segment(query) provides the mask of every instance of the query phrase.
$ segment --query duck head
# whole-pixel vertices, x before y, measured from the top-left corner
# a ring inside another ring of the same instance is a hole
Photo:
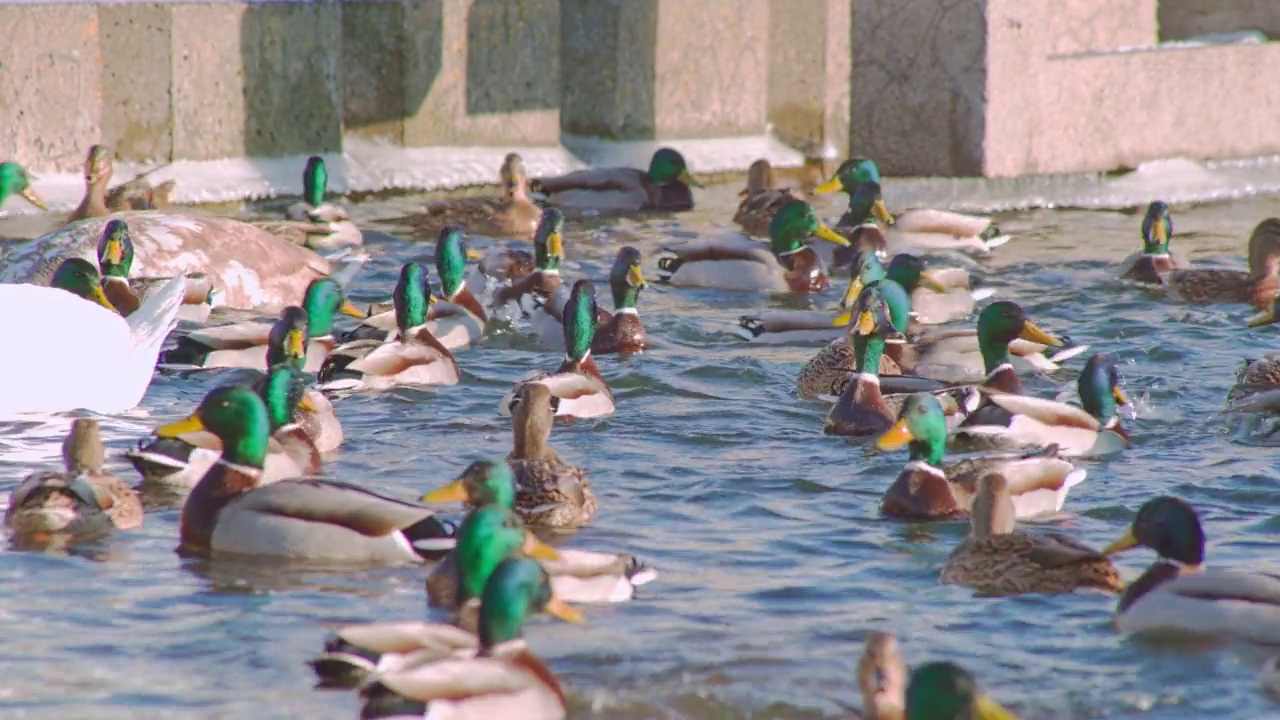
[[[0,206],[11,194],[17,194],[21,196],[33,205],[42,210],[48,210],[47,205],[31,186],[33,179],[24,167],[14,162],[2,162],[0,166]]]
[[[98,270],[93,264],[82,258],[69,258],[61,263],[56,270],[50,282],[50,286],[70,292],[82,298],[96,303],[114,312],[115,308],[105,295],[101,285],[101,277]]]
[[[119,278],[127,280],[130,274],[135,251],[127,224],[123,220],[113,219],[107,223],[100,238],[97,250],[98,264],[103,278]]]
[[[559,272],[564,256],[562,233],[564,218],[563,214],[560,210],[553,208],[546,208],[542,212],[534,237],[535,255],[535,261],[537,269],[544,272]]]
[[[647,173],[650,180],[657,185],[662,185],[677,181],[689,186],[701,188],[704,186],[694,179],[689,172],[686,161],[681,153],[671,148],[661,148],[656,151],[651,159]]]
[[[185,434],[206,430],[218,437],[222,445],[222,458],[228,462],[247,467],[263,468],[270,434],[270,423],[266,407],[259,395],[247,387],[237,386],[226,386],[212,390],[202,401],[195,413],[182,420],[161,427],[155,431],[158,437],[180,437]]]
[[[781,257],[803,250],[810,238],[815,236],[841,246],[849,246],[849,241],[826,226],[820,219],[812,206],[803,200],[795,199],[785,204],[775,214],[770,224],[769,234],[774,254]]]

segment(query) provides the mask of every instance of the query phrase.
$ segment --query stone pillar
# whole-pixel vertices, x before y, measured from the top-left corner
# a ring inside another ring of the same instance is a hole
[[[851,56],[850,38],[851,0],[769,0],[768,68],[768,120],[778,138],[815,158],[825,150],[831,150],[837,158],[847,157],[849,139]]]

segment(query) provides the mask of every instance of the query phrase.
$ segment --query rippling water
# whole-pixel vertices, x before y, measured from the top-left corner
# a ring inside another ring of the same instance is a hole
[[[553,441],[567,460],[587,467],[602,507],[596,521],[567,542],[584,547],[635,552],[663,573],[632,604],[590,609],[586,627],[535,621],[527,635],[569,692],[574,718],[843,718],[858,701],[853,672],[864,632],[877,628],[899,634],[908,663],[951,657],[972,669],[992,693],[1026,718],[1259,718],[1280,713],[1260,692],[1256,672],[1266,654],[1239,646],[1195,651],[1122,640],[1109,625],[1112,601],[1101,594],[991,599],[936,583],[941,562],[968,527],[957,523],[910,524],[880,519],[877,500],[904,460],[821,435],[824,406],[795,399],[794,377],[813,349],[745,346],[730,332],[739,314],[798,301],[747,293],[680,290],[656,285],[642,295],[640,310],[656,346],[638,357],[599,361],[618,398],[615,417],[557,427]],[[424,616],[421,567],[338,573],[276,566],[185,561],[174,555],[178,512],[150,513],[142,530],[64,554],[0,554],[0,705],[6,718],[241,718],[356,717],[357,699],[346,692],[314,691],[307,661],[333,624]],[[1180,494],[1201,509],[1212,563],[1272,568],[1280,502],[1274,451],[1258,433],[1228,425],[1219,413],[1239,360],[1274,348],[1277,328],[1245,329],[1243,306],[1187,308],[1116,280],[1115,264],[1138,245],[1140,213],[1038,209],[1000,214],[999,221],[1018,237],[973,271],[1044,326],[1118,355],[1138,411],[1130,453],[1088,465],[1089,479],[1071,494],[1064,516],[1045,522],[1100,546],[1121,532],[1142,500],[1159,493]],[[498,398],[522,373],[555,364],[518,323],[458,357],[465,378],[456,388],[355,395],[337,405],[349,440],[328,464],[328,474],[408,497],[439,485],[478,456],[506,453],[510,426],[495,412]],[[613,254],[624,241],[651,255],[670,235],[715,231],[731,218],[736,183],[699,193],[700,210],[677,218],[572,223],[566,242],[571,274],[604,282]],[[1246,236],[1259,219],[1280,212],[1280,200],[1259,198],[1175,209],[1176,244],[1198,264],[1240,267]],[[115,470],[133,476],[117,453],[158,424],[188,412],[206,391],[231,376],[216,371],[192,377],[158,376],[140,409],[104,421]],[[67,420],[46,425],[0,426],[0,489],[7,492],[30,468],[53,461]],[[374,260],[354,286],[360,300],[385,299],[400,264],[430,248],[373,235]],[[369,230],[410,236],[400,221],[422,198],[401,197],[358,203],[352,210]],[[1073,385],[1077,360],[1059,377],[1034,379],[1029,388],[1047,396]],[[1152,559],[1146,551],[1124,556],[1122,568],[1132,578]],[[834,290],[812,301],[825,308],[837,302]]]

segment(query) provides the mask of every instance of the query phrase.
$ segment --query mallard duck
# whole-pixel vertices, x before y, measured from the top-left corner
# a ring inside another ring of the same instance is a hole
[[[502,193],[500,197],[476,197],[436,200],[431,203],[424,214],[413,219],[413,224],[423,233],[436,234],[448,226],[461,226],[469,232],[495,238],[512,238],[527,240],[533,235],[539,221],[540,210],[529,197],[527,173],[522,157],[516,153],[509,153],[498,171]]]
[[[798,198],[789,189],[776,187],[773,167],[767,159],[758,159],[748,169],[747,186],[739,193],[743,198],[733,219],[747,234],[760,237],[768,237],[770,224],[777,211],[788,202]]]
[[[1060,511],[1070,489],[1085,479],[1086,471],[1057,456],[1054,447],[1043,453],[1027,455],[987,455],[960,461],[944,467],[943,461],[948,430],[942,406],[937,398],[927,393],[917,393],[906,400],[898,420],[876,443],[883,451],[909,446],[909,461],[882,498],[881,511],[888,516],[915,519],[966,517],[972,504],[977,479],[987,473],[998,472],[1007,479],[1018,519]]]
[[[4,520],[5,527],[14,535],[27,539],[34,539],[51,534],[97,537],[115,529],[132,529],[142,525],[144,513],[141,501],[128,484],[103,469],[105,454],[98,421],[86,418],[76,418],[61,447],[66,472],[47,471],[29,474],[12,493]]]
[[[637,305],[640,291],[648,287],[643,274],[641,253],[633,247],[624,246],[617,253],[609,275],[609,284],[615,310],[611,312],[597,306],[597,325],[591,348],[593,354],[636,353],[648,348],[648,337],[639,315]],[[563,349],[563,334],[561,330],[564,307],[568,300],[567,294],[558,291],[541,301],[531,320],[542,344],[553,349]],[[539,318],[544,313],[547,318]]]
[[[219,304],[234,309],[264,308],[273,313],[297,300],[314,278],[333,276],[344,282],[358,271],[368,256],[348,252],[332,261],[306,249],[289,244],[249,224],[215,216],[195,216],[150,212],[127,212],[107,218],[87,218],[8,250],[0,267],[0,282],[46,284],[59,263],[72,256],[96,261],[98,245],[109,219],[126,220],[137,253],[132,272],[141,277],[173,277],[205,272],[219,298]]]
[[[971,533],[951,553],[941,571],[941,583],[972,586],[984,593],[1006,595],[1033,593],[1069,593],[1079,588],[1094,588],[1116,592],[1124,589],[1123,581],[1111,562],[1104,556],[1075,539],[1059,533],[1033,534],[1015,531],[1015,512],[1007,480],[997,472],[978,477],[970,515]]]
[[[1280,411],[1280,355],[1268,354],[1260,358],[1248,358],[1243,361],[1236,377],[1235,383],[1228,393],[1226,412],[1266,413]],[[1273,308],[1256,315],[1249,321],[1251,325],[1269,324],[1275,322],[1276,312]],[[1276,302],[1280,305],[1280,297]]]
[[[859,370],[858,357],[855,347],[860,324],[843,317],[842,337],[821,349],[802,367],[797,379],[797,392],[802,399],[817,399],[823,396],[838,396]],[[875,328],[878,316],[875,311],[883,310],[886,322],[876,346],[864,349],[868,352],[867,367],[869,373],[873,362],[875,375],[903,375],[903,369],[883,351],[887,342],[901,343],[909,312],[909,300],[900,285],[891,281],[875,280],[861,290],[857,298],[861,301],[867,288],[874,288],[873,293],[867,295],[865,301],[872,310],[862,314],[869,324],[867,328]],[[858,305],[855,300],[850,307]],[[851,311],[845,315],[853,317]]]
[[[54,413],[81,408],[105,414],[122,412],[137,406],[150,384],[160,348],[175,322],[185,290],[183,279],[175,278],[150,295],[128,319],[119,315],[104,295],[97,267],[82,258],[65,259],[54,274],[51,286],[0,284],[0,323],[11,338],[20,338],[24,352],[0,354],[0,377],[6,380],[0,391],[0,418],[20,413]]]
[[[902,720],[905,707],[905,695],[907,679],[907,669],[902,657],[898,642],[893,635],[881,632],[870,632],[865,640],[863,653],[858,661],[856,675],[863,703],[862,720]]]
[[[807,243],[813,235],[838,245],[847,245],[848,241],[825,226],[809,204],[801,200],[793,200],[775,214],[770,229],[771,246],[767,246],[738,233],[695,239],[679,245],[663,248],[668,255],[659,259],[658,268],[663,274],[662,279],[674,285],[686,287],[708,287],[726,290],[757,290],[800,293],[816,292],[828,288],[829,282],[823,261]]]
[[[167,208],[171,203],[170,197],[176,185],[175,180],[169,180],[159,185],[153,186],[144,173],[108,191],[108,187],[113,173],[114,154],[111,149],[103,145],[95,145],[90,148],[84,166],[85,194],[80,204],[69,216],[68,223],[91,217],[102,217],[118,211],[131,210],[150,210]]]
[[[550,297],[562,287],[561,266],[564,260],[563,233],[564,214],[556,208],[548,208],[543,210],[533,237],[534,251],[534,268],[532,272],[515,281],[498,288],[494,293],[493,304],[498,307],[511,302],[523,305],[523,299],[528,296],[543,300]]]
[[[599,603],[626,602],[634,597],[636,588],[655,579],[658,573],[633,556],[560,548],[556,558],[544,557],[541,562],[552,576],[552,584],[559,596],[574,602]],[[478,512],[487,510],[485,526],[495,526],[500,523],[525,525],[512,513],[524,488],[517,488],[509,464],[498,461],[479,461],[468,467],[461,478],[423,497],[425,501],[434,502],[464,500],[473,510],[467,521]],[[459,547],[445,558],[427,577],[427,590],[432,606],[457,607],[466,594],[459,591],[457,562],[465,549],[460,528]],[[476,537],[479,546],[488,547],[488,541]]]
[[[303,200],[287,207],[284,221],[257,221],[252,224],[295,245],[316,249],[328,249],[363,245],[363,235],[359,228],[351,219],[347,209],[325,201],[328,180],[327,169],[322,157],[314,155],[308,158],[303,175]]]
[[[101,274],[104,294],[120,314],[127,317],[139,308],[143,297],[154,291],[170,278],[129,279],[134,258],[134,249],[127,224],[122,220],[110,220],[104,229],[98,248],[98,266]],[[206,273],[192,273],[184,276],[186,290],[178,318],[198,322],[205,322],[215,302],[215,294]]]
[[[270,438],[258,484],[265,484],[283,479],[317,474],[321,472],[321,457],[313,439],[300,420],[299,413],[317,411],[306,395],[306,386],[303,377],[294,365],[284,362],[272,366],[253,387],[266,405]],[[221,440],[211,432],[202,431],[175,437],[159,436],[142,440],[134,449],[126,451],[125,455],[147,484],[160,485],[171,488],[189,488],[194,486],[219,459],[222,448]]]
[[[999,301],[986,306],[978,316],[976,335],[971,331],[941,332],[930,337],[918,336],[912,345],[918,357],[912,367],[917,374],[950,382],[979,381],[988,389],[1015,394],[1021,394],[1021,383],[1018,376],[1019,368],[1057,367],[1056,362],[1083,352],[1088,346],[1077,346],[1049,358],[1042,354],[1045,348],[1062,348],[1063,341],[1043,330],[1027,318],[1021,306],[1011,301]],[[1013,355],[1019,340],[1031,344],[1017,349],[1026,355]],[[1027,358],[1039,356],[1039,363],[1030,363]],[[1013,357],[1022,357],[1021,363]]]
[[[47,205],[31,186],[33,179],[22,165],[14,162],[2,162],[0,166],[0,207],[8,197],[15,194],[19,195],[36,207],[42,210],[48,210]]]
[[[1199,518],[1193,506],[1178,498],[1163,496],[1148,501],[1140,508],[1130,527],[1122,536],[1102,550],[1108,556],[1139,546],[1154,550],[1158,557],[1137,580],[1130,583],[1118,603],[1114,617],[1116,627],[1121,633],[1168,636],[1192,636],[1215,639],[1232,638],[1263,644],[1280,644],[1280,577],[1266,572],[1204,569],[1205,535]]]
[[[422,540],[438,550],[438,541],[449,537],[450,531],[426,507],[379,495],[352,484],[319,478],[289,479],[262,485],[263,469],[269,445],[269,420],[266,407],[258,395],[246,387],[232,386],[211,390],[192,416],[157,429],[159,437],[177,437],[207,429],[222,441],[221,457],[196,484],[182,508],[180,530],[180,552],[199,555],[225,553],[372,564],[421,563],[431,552],[415,545]]]
[[[471,507],[493,501],[509,483],[515,487],[514,508],[528,524],[535,527],[574,528],[587,524],[597,510],[597,503],[584,469],[567,464],[548,444],[554,419],[554,399],[545,386],[530,383],[521,387],[513,401],[513,447],[504,465],[483,461],[472,463],[458,480],[422,499],[429,502],[466,501]]]
[[[1157,200],[1149,204],[1142,225],[1143,250],[1130,255],[1122,262],[1120,274],[1122,278],[1149,284],[1164,284],[1164,276],[1173,271],[1187,267],[1187,262],[1171,251],[1169,246],[1173,233],[1173,227],[1169,207],[1165,202]]]
[[[557,177],[541,178],[534,181],[532,188],[548,194],[550,203],[563,207],[570,206],[578,208],[624,212],[629,211],[681,211],[693,209],[694,203],[690,186],[703,188],[690,174],[683,154],[671,148],[660,148],[652,157],[647,171],[620,167],[581,170]]]
[[[562,325],[567,352],[564,360],[554,373],[536,374],[517,383],[514,389],[504,395],[499,405],[500,414],[510,415],[511,401],[521,385],[530,382],[545,385],[558,400],[556,407],[556,416],[583,418],[603,417],[613,413],[614,405],[612,393],[591,356],[591,345],[596,328],[597,308],[594,284],[586,280],[579,280],[574,285],[564,312]]]
[[[268,365],[268,347],[273,323],[252,321],[248,322],[198,329],[179,337],[177,346],[161,354],[161,362],[171,366],[264,368]],[[337,312],[362,319],[366,316],[347,301],[341,285],[333,278],[319,278],[306,288],[300,314],[296,307],[284,311],[306,320],[306,359],[302,369],[306,372],[317,372],[336,344],[333,334],[333,322]]]
[[[1280,291],[1280,218],[1268,218],[1255,227],[1248,242],[1248,271],[1220,269],[1188,269],[1169,272],[1164,277],[1164,283],[1171,296],[1189,303],[1249,303],[1262,310],[1271,307]]]
[[[402,385],[455,385],[461,378],[457,363],[452,354],[433,334],[427,322],[428,313],[432,304],[429,275],[425,265],[411,261],[403,266],[393,297],[398,328],[396,338],[383,342],[364,340],[341,346],[330,352],[320,369],[318,377],[323,389],[381,389]]]
[[[986,403],[964,421],[955,433],[957,440],[981,440],[1003,446],[1057,446],[1061,456],[1100,456],[1128,448],[1131,441],[1117,414],[1118,407],[1128,403],[1118,368],[1110,355],[1096,354],[1088,360],[1079,377],[1077,387],[1083,409],[1069,404],[1025,395],[1000,392],[986,394]]]
[[[980,693],[975,680],[969,672],[954,663],[944,661],[929,663],[916,668],[911,674],[905,697],[905,720],[1018,720],[1014,715],[994,700]]]
[[[479,648],[474,658],[450,658],[381,673],[362,690],[362,719],[418,717],[491,718],[519,718],[523,720],[563,720],[567,715],[565,695],[557,680],[529,648],[522,636],[523,624],[531,613],[542,610],[568,621],[581,622],[581,614],[556,601],[545,570],[526,559],[508,559],[495,570],[484,587],[478,618]]]

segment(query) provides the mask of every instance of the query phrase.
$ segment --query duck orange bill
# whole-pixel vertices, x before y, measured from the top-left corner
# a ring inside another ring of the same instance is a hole
[[[813,191],[816,194],[822,194],[840,191],[843,187],[838,176],[837,176],[815,187]]]
[[[1113,386],[1113,397],[1118,404],[1122,405],[1126,405],[1130,403],[1130,401],[1123,389],[1119,385]]]
[[[344,301],[340,311],[344,314],[353,317],[363,319],[367,317],[367,315],[351,304],[350,301]]]
[[[843,247],[847,247],[851,245],[849,240],[830,229],[825,224],[819,223],[814,233],[818,237]]]
[[[295,329],[289,331],[287,336],[288,340],[288,348],[291,355],[295,357],[301,357],[306,354],[305,339],[305,333],[300,330]]]
[[[907,424],[905,419],[900,419],[887,431],[877,440],[876,444],[879,449],[886,450],[893,450],[898,449],[904,446],[914,438]]]
[[[585,619],[581,612],[568,604],[560,598],[553,596],[544,607],[546,613],[563,621],[574,623],[584,623]]]
[[[868,310],[864,310],[859,316],[857,328],[858,334],[868,338],[874,331],[877,325],[876,320],[872,312]]]
[[[1163,218],[1154,223],[1153,232],[1154,239],[1157,244],[1165,244],[1168,240],[1168,228]]]
[[[1248,327],[1258,327],[1274,323],[1276,320],[1276,316],[1274,308],[1269,308],[1250,317],[1247,321]]]
[[[297,408],[304,411],[315,413],[319,411],[318,406],[314,403],[304,394],[302,398],[299,402]]]
[[[979,720],[1019,720],[1014,714],[995,701],[983,695],[976,697],[976,718]]]
[[[541,560],[557,560],[561,559],[560,553],[556,550],[537,539],[532,533],[526,531],[525,539],[522,548],[522,552],[528,557]]]
[[[856,300],[862,291],[864,284],[860,276],[854,276],[851,280],[840,302],[840,307],[846,309],[852,308]]]
[[[90,291],[90,297],[98,304],[105,308],[114,312],[117,311],[115,307],[106,296],[101,286],[96,284]]]
[[[47,210],[48,208],[44,200],[31,188],[28,187],[21,192],[22,197],[41,210]]]
[[[1102,555],[1112,555],[1138,546],[1140,544],[1133,533],[1132,528],[1130,528],[1118,539],[1107,546],[1102,551]]]
[[[1061,340],[1041,329],[1029,320],[1025,322],[1019,338],[1025,340],[1051,346],[1060,346],[1063,344]]]
[[[107,241],[106,252],[107,259],[112,263],[119,264],[123,261],[124,248],[123,244],[119,239],[113,238]]]
[[[925,270],[920,275],[920,284],[930,290],[940,293],[945,293],[950,289],[944,284],[934,275]]]
[[[563,240],[560,232],[551,232],[547,239],[547,253],[551,256],[563,257]]]
[[[705,186],[692,177],[688,170],[683,170],[677,178],[683,183],[692,187],[703,188]]]
[[[465,502],[468,498],[468,494],[462,480],[456,480],[447,485],[422,496],[420,501],[432,503]]]
[[[484,259],[485,253],[479,249],[473,248],[467,248],[465,255],[468,260],[478,261]]]
[[[647,288],[647,284],[645,280],[641,266],[637,264],[630,266],[627,276],[627,281],[631,286],[641,288]]]
[[[895,220],[894,216],[890,213],[882,199],[876,199],[872,205],[871,211],[876,219],[889,225],[894,224]]]
[[[181,420],[163,426],[157,429],[155,433],[158,437],[173,438],[187,434],[201,431],[205,429],[204,424],[198,416],[193,414]]]

